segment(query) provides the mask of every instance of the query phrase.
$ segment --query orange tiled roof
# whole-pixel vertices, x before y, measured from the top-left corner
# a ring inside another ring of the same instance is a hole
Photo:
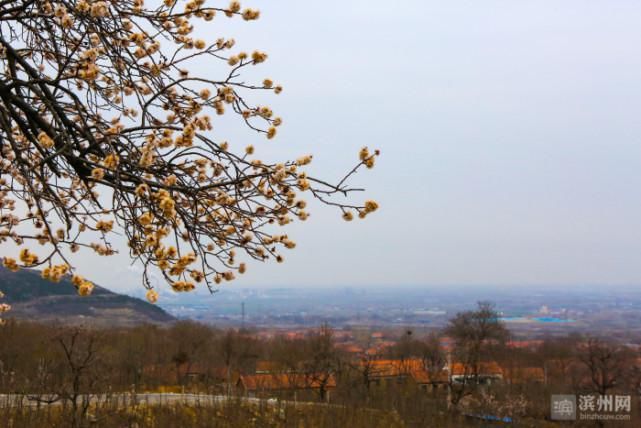
[[[502,375],[503,372],[500,366],[495,362],[481,362],[478,366],[478,375]],[[474,373],[472,366],[467,366],[462,363],[452,363],[451,368],[451,375],[470,375]]]
[[[411,368],[423,367],[422,361],[418,359],[395,360],[385,359],[377,360],[364,361],[360,364],[363,366],[368,366],[372,373],[378,374],[382,377],[387,376],[397,376],[401,374],[407,374]]]
[[[299,373],[292,373],[290,374],[283,373],[279,374],[261,374],[241,376],[239,382],[247,391],[274,390],[312,389],[317,389],[321,387],[321,380],[325,378],[325,375],[310,375]],[[325,388],[336,388],[336,381],[333,375],[329,375],[325,384]]]
[[[426,369],[422,360],[418,359],[406,359],[404,360],[376,360],[364,361],[360,364],[363,368],[367,367],[370,371],[369,375],[373,378],[398,377],[404,377],[409,376],[417,383],[422,384],[443,381],[447,378],[442,372],[431,374]]]

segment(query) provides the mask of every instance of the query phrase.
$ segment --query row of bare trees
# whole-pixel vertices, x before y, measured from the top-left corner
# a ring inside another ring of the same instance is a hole
[[[0,329],[0,393],[27,394],[36,404],[61,403],[80,421],[87,412],[90,397],[105,394],[166,390],[195,391],[222,394],[233,394],[239,374],[254,374],[258,361],[268,361],[272,372],[304,375],[315,387],[309,399],[324,400],[330,388],[333,402],[409,413],[421,420],[439,412],[458,412],[476,408],[492,413],[518,416],[545,417],[550,393],[584,393],[605,394],[617,392],[637,394],[641,375],[636,363],[639,354],[628,346],[602,339],[571,336],[545,339],[537,347],[517,348],[510,345],[510,335],[492,306],[484,302],[477,309],[455,315],[444,330],[420,337],[411,331],[405,332],[385,354],[349,354],[338,345],[335,332],[327,325],[314,330],[303,337],[291,338],[280,336],[264,339],[249,331],[222,330],[192,322],[180,322],[168,327],[144,326],[129,328],[92,330],[73,327],[10,322]],[[420,361],[434,387],[427,392],[419,388],[410,376],[383,383],[374,381],[380,373],[376,365],[380,359],[411,362]],[[482,382],[482,367],[489,361],[502,368],[503,381],[489,384]],[[450,374],[453,363],[464,369],[457,382]],[[537,369],[544,377],[529,378],[521,374]]]

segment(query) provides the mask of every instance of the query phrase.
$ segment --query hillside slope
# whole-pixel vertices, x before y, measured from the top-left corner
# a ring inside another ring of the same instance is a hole
[[[161,323],[173,321],[173,317],[160,308],[143,300],[115,293],[96,285],[91,296],[85,297],[80,297],[67,277],[57,284],[41,278],[39,271],[24,269],[14,273],[0,266],[0,289],[5,295],[1,302],[8,303],[12,306],[12,310],[5,314],[5,318],[27,319],[41,322],[46,321],[59,321],[65,323],[79,323],[95,325],[131,325],[143,323]]]

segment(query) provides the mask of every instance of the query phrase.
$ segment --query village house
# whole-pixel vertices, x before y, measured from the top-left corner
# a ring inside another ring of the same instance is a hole
[[[445,369],[449,371],[449,376],[452,383],[467,383],[471,381],[481,384],[490,384],[503,380],[503,369],[495,362],[492,361],[488,362],[483,362],[473,365],[466,364],[455,362]]]
[[[377,385],[381,385],[388,384],[392,382],[396,383],[413,382],[422,389],[426,390],[435,388],[446,383],[447,377],[442,370],[431,373],[425,368],[425,364],[421,359],[413,358],[398,360],[385,359],[377,360],[363,360],[360,365],[360,369],[372,384]]]

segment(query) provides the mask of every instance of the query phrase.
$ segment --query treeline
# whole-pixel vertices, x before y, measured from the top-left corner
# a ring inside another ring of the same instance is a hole
[[[475,421],[470,415],[485,415],[542,425],[549,417],[550,394],[629,394],[633,396],[633,410],[639,408],[638,398],[641,376],[637,351],[620,343],[575,335],[538,341],[529,346],[517,347],[491,305],[483,303],[476,309],[455,315],[444,330],[420,337],[408,330],[382,353],[354,353],[339,345],[334,330],[324,325],[302,337],[289,338],[284,335],[262,340],[250,330],[223,330],[184,320],[168,327],[148,325],[131,328],[95,329],[10,321],[0,329],[0,393],[27,397],[36,405],[61,404],[76,426],[81,426],[95,410],[90,397],[151,392],[189,392],[223,396],[278,398],[288,401],[326,403],[343,408],[377,411],[408,426],[462,426]],[[285,379],[287,385],[250,387],[254,377],[271,380]],[[305,379],[305,384],[293,385],[293,379]]]

